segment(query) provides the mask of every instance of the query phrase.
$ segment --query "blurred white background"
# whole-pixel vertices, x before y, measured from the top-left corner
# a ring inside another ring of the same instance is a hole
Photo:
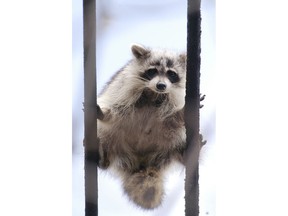
[[[288,48],[287,13],[286,0],[270,0],[217,0],[216,34],[217,38],[217,77],[214,72],[215,25],[215,4],[207,0],[202,0],[202,40],[201,91],[207,95],[205,106],[201,111],[201,130],[208,142],[201,155],[200,175],[200,202],[201,214],[215,215],[215,180],[217,185],[216,216],[256,216],[287,215],[288,174],[287,169],[288,160],[287,135],[288,110],[287,95],[287,52]],[[83,100],[82,23],[82,1],[58,0],[41,1],[35,0],[0,1],[0,24],[1,28],[0,53],[0,92],[1,104],[0,121],[1,135],[0,168],[1,172],[0,195],[1,204],[0,215],[10,216],[19,215],[43,216],[60,215],[71,215],[73,206],[73,216],[84,215],[83,149],[82,145],[83,133],[83,119],[82,104]],[[135,9],[127,11],[133,18],[124,21],[118,17],[124,6],[116,6],[114,1],[102,0],[102,18],[98,17],[99,23],[97,52],[102,55],[103,61],[98,62],[99,88],[113,72],[103,63],[113,56],[113,67],[117,68],[123,65],[130,56],[129,43],[138,42],[153,46],[164,46],[168,48],[185,49],[185,21],[184,3],[179,0],[153,1],[154,7],[148,6],[152,1],[141,1],[142,5],[135,8],[136,1],[128,4]],[[183,210],[181,177],[184,171],[176,171],[168,178],[172,184],[166,183],[169,189],[163,208],[153,212],[140,211],[128,202],[117,185],[117,180],[101,173],[101,185],[100,216],[121,215],[180,215]],[[157,34],[150,34],[142,28],[151,19],[147,28],[157,23]],[[215,131],[214,124],[216,94],[217,96],[217,148],[215,148]],[[71,130],[71,80],[73,76],[73,134]],[[71,159],[71,135],[73,135],[73,197],[71,191],[72,186],[71,177],[72,172]],[[126,23],[130,26],[125,37],[118,30]],[[143,10],[146,17],[141,25],[136,17],[141,16]],[[108,32],[114,32],[110,29],[116,30],[108,44]],[[170,30],[174,25],[178,28],[168,35],[163,33]],[[113,182],[108,189],[104,184],[109,181]],[[153,40],[161,33],[161,40]],[[217,154],[217,167],[215,163],[215,149]],[[73,48],[71,38],[73,22]],[[73,2],[73,16],[70,15]],[[178,19],[180,25],[173,24]],[[160,22],[161,16],[166,19]],[[127,37],[132,41],[123,40]],[[113,50],[109,47],[110,42]]]
[[[139,43],[151,47],[159,47],[181,51],[186,51],[187,11],[187,0],[148,0],[144,1],[122,0],[97,0],[97,70],[97,91],[99,92],[112,75],[132,57],[130,47],[132,43]],[[200,215],[215,215],[215,204],[216,200],[215,185],[215,82],[215,0],[202,0],[202,35],[201,40],[202,44],[201,63],[201,93],[207,94],[204,103],[204,107],[201,111],[201,131],[208,142],[202,150],[200,160]],[[83,113],[82,109],[83,95],[83,50],[82,45],[83,41],[82,32],[83,25],[82,12],[82,0],[73,0],[73,7],[73,124],[73,216],[82,216],[84,212],[84,180],[83,147],[82,143],[83,137]],[[162,206],[152,211],[143,211],[130,202],[123,193],[119,180],[100,170],[98,178],[99,184],[99,216],[128,215],[138,216],[143,215],[151,216],[166,215],[184,215],[184,167],[175,167],[167,177],[166,186],[166,196]]]

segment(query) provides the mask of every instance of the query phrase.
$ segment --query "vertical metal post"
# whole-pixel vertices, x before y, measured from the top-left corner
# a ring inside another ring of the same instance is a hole
[[[201,60],[200,56],[201,50],[200,44],[201,34],[201,12],[200,10],[201,0],[188,0],[187,33],[187,67],[186,86],[185,109],[185,122],[187,138],[187,148],[184,154],[184,157],[186,169],[185,190],[185,216],[198,216],[199,214],[199,165],[198,161],[200,149],[199,134],[199,119],[200,97],[199,87],[200,81],[200,68]]]
[[[85,216],[98,216],[98,198],[97,165],[98,155],[97,132],[97,124],[96,107],[97,103],[96,80],[96,4],[95,0],[83,0],[83,23],[84,29],[83,34],[84,56],[84,131],[84,151],[85,163],[84,161],[85,175]]]

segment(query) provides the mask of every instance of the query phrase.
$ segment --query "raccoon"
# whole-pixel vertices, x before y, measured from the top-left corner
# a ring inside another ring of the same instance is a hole
[[[99,150],[100,158],[98,166],[103,169],[112,168],[118,174],[122,181],[124,190],[130,199],[139,206],[145,209],[154,209],[160,205],[164,197],[163,179],[165,171],[172,163],[177,161],[183,164],[183,159],[182,155],[185,148],[186,136],[184,121],[184,115],[186,72],[186,54],[173,52],[163,49],[152,49],[136,44],[131,47],[133,55],[133,59],[117,72],[107,84],[99,95],[97,101],[98,123],[97,135],[99,142]]]

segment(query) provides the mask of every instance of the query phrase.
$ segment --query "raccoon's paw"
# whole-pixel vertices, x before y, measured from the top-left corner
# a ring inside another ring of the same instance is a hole
[[[97,119],[101,120],[102,121],[109,121],[107,120],[111,119],[111,113],[110,109],[104,108],[101,109],[99,105],[97,103]]]
[[[161,174],[156,169],[152,168],[147,168],[146,170],[142,170],[131,175],[127,175],[123,182],[124,186],[124,189],[130,199],[139,206],[143,208],[144,209],[153,209],[157,207],[161,204],[164,193],[163,184],[163,180]]]
[[[99,105],[97,103],[97,119],[102,120],[104,119],[104,114]]]
[[[204,100],[206,96],[207,95],[201,95],[200,93],[200,102]],[[200,108],[201,108],[205,105],[200,104]]]
[[[99,157],[98,162],[97,164],[99,168],[103,169],[107,169],[109,167],[110,163],[108,152],[107,148],[104,147],[106,146],[102,144],[100,140],[98,140],[99,146]]]
[[[102,169],[107,169],[109,167],[110,163],[110,162],[107,158],[103,157],[100,157],[99,161],[98,159],[98,167]]]

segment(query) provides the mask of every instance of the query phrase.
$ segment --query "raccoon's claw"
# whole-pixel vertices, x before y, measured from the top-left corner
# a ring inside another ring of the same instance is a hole
[[[104,114],[101,109],[99,105],[97,103],[97,119],[102,120],[104,119]]]
[[[205,99],[206,95],[202,95],[202,97],[200,93],[200,101],[203,101]]]
[[[205,99],[206,95],[201,95],[200,93],[200,101],[203,101]],[[200,108],[201,108],[205,105],[200,104]]]
[[[200,147],[203,147],[207,142],[207,140],[203,140],[203,135],[201,134],[199,135]]]

